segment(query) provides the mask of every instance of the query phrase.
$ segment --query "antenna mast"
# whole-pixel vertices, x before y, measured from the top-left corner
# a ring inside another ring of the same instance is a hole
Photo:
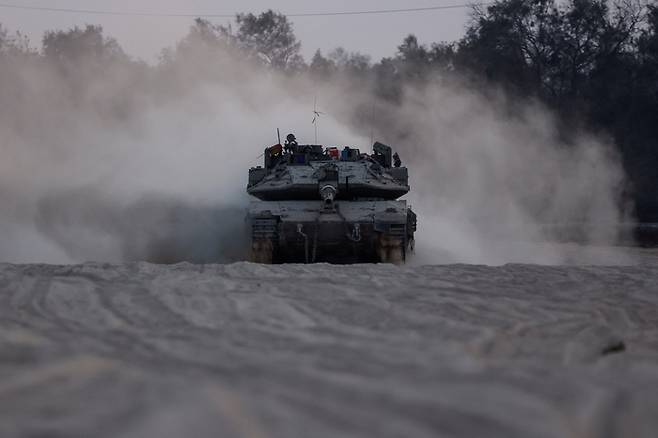
[[[317,94],[314,98],[314,107],[313,112],[314,116],[312,122],[314,126],[315,130],[315,144],[318,144],[318,121],[321,115],[325,113],[318,111],[317,106]]]

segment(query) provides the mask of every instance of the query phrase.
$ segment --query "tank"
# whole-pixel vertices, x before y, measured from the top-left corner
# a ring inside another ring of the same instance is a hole
[[[341,148],[299,144],[291,133],[284,145],[278,144],[264,149],[264,165],[249,169],[248,194],[257,199],[250,202],[247,218],[248,229],[251,234],[251,261],[264,264],[326,262],[339,264],[358,263],[404,263],[409,252],[413,250],[417,219],[407,202],[398,199],[410,191],[408,170],[389,146],[376,142],[371,153],[361,153],[359,149],[348,147]]]

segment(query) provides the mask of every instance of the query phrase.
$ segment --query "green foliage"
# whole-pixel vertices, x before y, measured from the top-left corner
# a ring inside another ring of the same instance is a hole
[[[476,10],[476,20],[468,29],[466,37],[459,44],[459,65],[464,69],[474,72],[523,94],[536,94],[553,105],[571,105],[573,100],[587,95],[590,81],[597,73],[610,67],[626,52],[633,49],[632,41],[637,32],[643,11],[641,4],[629,0],[616,4],[611,10],[606,0],[571,0],[565,3],[552,0],[506,0],[497,2],[485,10]]]
[[[356,88],[369,87],[377,98],[395,103],[403,98],[405,89],[453,77],[481,90],[503,89],[513,96],[536,99],[553,109],[568,134],[573,126],[582,126],[611,135],[618,147],[631,181],[641,220],[658,220],[658,104],[658,7],[643,0],[499,0],[487,6],[476,6],[464,37],[459,42],[422,44],[414,34],[406,36],[393,55],[373,64],[367,55],[338,48],[325,55],[318,50],[307,66],[300,54],[301,46],[287,17],[271,10],[258,14],[237,14],[234,27],[217,25],[202,19],[195,20],[188,33],[174,48],[163,51],[160,67],[151,69],[129,60],[115,39],[104,36],[101,26],[89,26],[45,33],[41,55],[35,54],[29,47],[29,41],[19,33],[11,34],[0,26],[0,61],[25,55],[55,62],[76,88],[81,70],[100,77],[112,66],[125,65],[132,82],[158,80],[157,73],[178,75],[181,90],[198,81],[216,81],[241,74],[241,68],[225,68],[237,58],[253,62],[248,68],[263,68],[291,75],[305,71],[316,80],[340,78],[341,83]]]
[[[554,109],[566,127],[579,124],[610,134],[618,146],[632,184],[640,218],[646,220],[658,220],[658,199],[655,188],[658,184],[658,127],[658,82],[656,58],[656,31],[658,16],[655,5],[646,8],[641,0],[571,0],[564,2],[553,0],[501,0],[485,9],[476,10],[474,20],[460,44],[457,56],[457,70],[475,75],[486,84],[501,86],[521,96],[535,96]]]
[[[309,65],[309,72],[312,76],[316,78],[325,79],[331,76],[335,72],[337,67],[333,61],[323,56],[321,51],[318,49],[315,53]]]
[[[46,58],[60,62],[73,64],[84,61],[91,61],[103,64],[119,61],[128,61],[129,59],[115,39],[104,36],[102,26],[87,25],[83,28],[76,26],[74,28],[64,31],[50,31],[45,34],[43,38],[43,53]]]
[[[371,65],[369,56],[356,52],[347,52],[344,48],[340,47],[333,50],[329,55],[329,59],[338,70],[353,75],[364,75],[368,73]]]
[[[27,55],[34,54],[33,50],[30,47],[30,43],[28,37],[19,32],[11,34],[0,23],[0,55]]]
[[[238,28],[234,38],[237,43],[249,56],[262,62],[267,66],[284,71],[294,71],[299,70],[305,65],[300,52],[301,44],[294,34],[292,25],[285,15],[269,10],[257,16],[253,14],[237,14],[236,19]]]
[[[653,73],[653,78],[656,78],[658,74],[658,6],[650,6],[647,15],[647,24],[646,28],[642,30],[641,34],[638,39],[638,54],[640,64],[648,71],[645,73]],[[658,86],[658,83],[654,85]]]
[[[177,49],[181,51],[196,50],[221,50],[231,46],[232,41],[230,28],[217,25],[214,25],[209,21],[198,17],[190,28],[188,35],[184,39],[179,42]]]
[[[219,62],[226,54],[235,50],[235,42],[231,32],[231,28],[213,24],[208,20],[197,18],[189,29],[188,34],[182,39],[178,43],[174,48],[168,48],[163,50],[160,55],[160,62],[162,67],[174,67],[177,65],[182,66],[192,64],[199,66],[199,68],[206,68],[215,62]]]

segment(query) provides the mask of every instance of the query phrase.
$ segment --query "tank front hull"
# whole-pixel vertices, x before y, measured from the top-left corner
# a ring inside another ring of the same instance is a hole
[[[307,263],[322,262],[337,263],[404,262],[407,251],[411,246],[415,229],[415,217],[404,201],[364,201],[354,202],[340,201],[331,206],[327,206],[317,201],[289,201],[281,202],[257,201],[250,204],[248,219],[251,231],[252,260],[261,263]]]
[[[319,200],[318,188],[318,184],[289,184],[287,185],[278,185],[271,187],[266,185],[256,186],[248,189],[249,194],[259,199],[266,201],[309,200]],[[361,198],[379,198],[389,200],[394,200],[406,194],[409,190],[409,186],[388,185],[372,183],[368,184],[355,184],[347,185],[342,183],[338,185],[338,192],[337,199],[342,200],[349,200]]]

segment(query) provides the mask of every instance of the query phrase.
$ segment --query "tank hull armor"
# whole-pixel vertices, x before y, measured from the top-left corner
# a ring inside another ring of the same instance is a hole
[[[251,203],[248,216],[250,220],[252,240],[252,261],[270,260],[271,263],[309,263],[320,262],[343,263],[377,262],[403,263],[411,246],[416,226],[416,217],[404,201],[338,201],[335,205],[335,209],[328,210],[321,203],[310,201],[257,201]]]
[[[260,200],[250,202],[247,218],[251,239],[251,260],[260,263],[313,263],[317,262],[348,263],[382,262],[399,264],[404,262],[413,245],[416,228],[416,216],[404,200],[396,200],[409,191],[407,168],[390,168],[390,148],[377,143],[374,148],[385,153],[369,155],[360,154],[358,150],[346,148],[348,152],[337,158],[334,150],[313,146],[297,146],[286,154],[279,145],[266,149],[265,167],[251,168],[247,192]]]

